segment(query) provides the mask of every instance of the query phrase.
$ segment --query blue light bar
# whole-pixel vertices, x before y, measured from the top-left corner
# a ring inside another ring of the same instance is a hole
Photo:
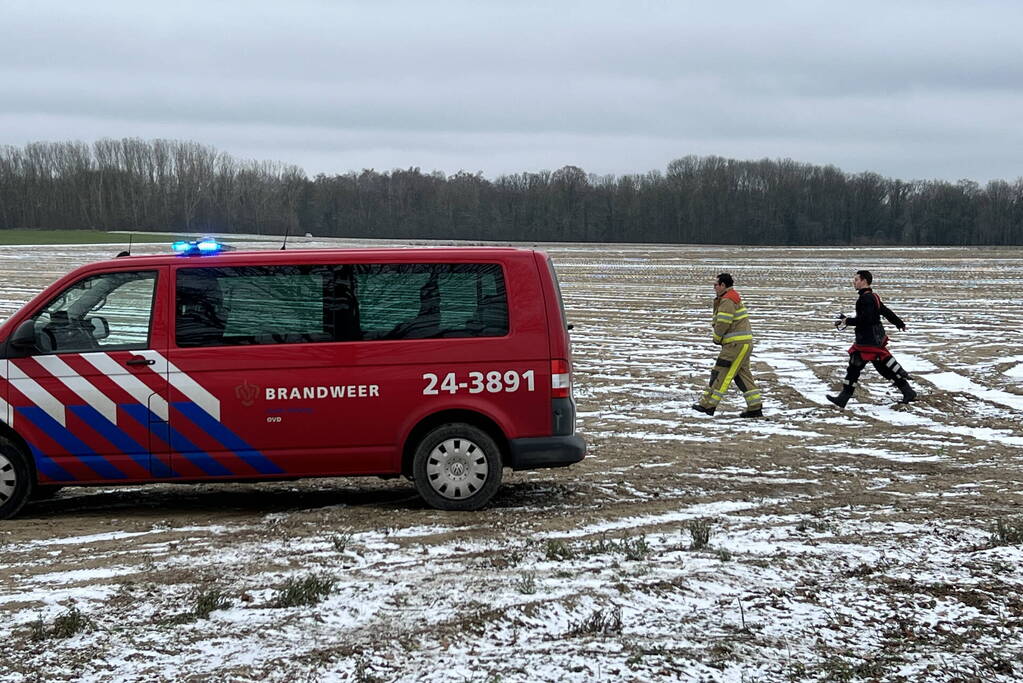
[[[213,255],[231,249],[231,246],[220,243],[214,238],[209,237],[205,237],[198,240],[186,241],[179,241],[172,243],[172,249],[177,253],[184,256],[205,255]]]

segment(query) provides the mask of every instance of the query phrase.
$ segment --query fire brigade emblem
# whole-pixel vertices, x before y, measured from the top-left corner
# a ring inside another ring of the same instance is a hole
[[[255,398],[259,391],[259,387],[249,384],[246,379],[242,384],[236,386],[234,390],[236,396],[244,407],[249,407],[253,405],[255,401]]]

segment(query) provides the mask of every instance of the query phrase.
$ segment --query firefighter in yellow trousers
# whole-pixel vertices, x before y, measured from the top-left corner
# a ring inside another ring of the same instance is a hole
[[[713,342],[722,346],[721,351],[711,374],[709,386],[700,401],[691,407],[698,411],[712,416],[733,380],[743,394],[747,408],[740,416],[746,418],[763,417],[761,394],[750,371],[750,360],[753,344],[753,339],[747,311],[738,293],[733,289],[734,281],[729,273],[720,273],[715,280],[714,287],[716,295],[713,307]]]

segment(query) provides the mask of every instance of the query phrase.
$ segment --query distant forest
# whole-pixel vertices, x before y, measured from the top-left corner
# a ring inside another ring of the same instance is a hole
[[[193,141],[110,139],[94,142],[33,143],[22,148],[0,145],[0,228],[61,228],[127,229],[203,233],[305,234],[333,237],[518,241],[565,241],[807,245],[1023,245],[1023,179],[989,182],[920,180],[907,182],[870,173],[848,174],[833,166],[818,166],[787,160],[738,161],[714,156],[678,158],[661,171],[637,175],[592,175],[577,167],[485,178],[479,173],[424,173],[418,168],[380,172],[372,170],[308,178],[300,167],[273,162],[244,162]]]

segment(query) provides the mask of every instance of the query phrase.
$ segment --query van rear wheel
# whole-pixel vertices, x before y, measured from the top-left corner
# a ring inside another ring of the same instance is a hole
[[[0,519],[7,519],[13,517],[22,507],[32,494],[33,484],[30,475],[30,469],[28,460],[23,451],[8,439],[0,437]]]
[[[476,510],[485,506],[500,487],[502,476],[502,464],[499,448],[491,436],[477,427],[462,423],[443,424],[431,431],[418,443],[413,460],[413,481],[418,492],[430,506],[445,510]]]

